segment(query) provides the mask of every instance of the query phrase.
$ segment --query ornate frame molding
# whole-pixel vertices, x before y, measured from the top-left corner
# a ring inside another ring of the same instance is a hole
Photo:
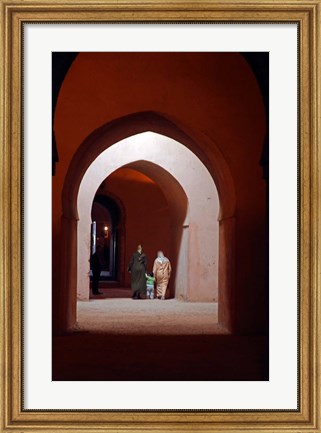
[[[320,391],[321,387],[320,350],[321,334],[318,330],[320,321],[321,275],[321,227],[318,221],[321,205],[320,191],[321,173],[319,148],[320,144],[321,100],[321,47],[320,40],[321,22],[320,18],[321,0],[255,0],[207,1],[193,2],[189,0],[164,1],[140,0],[136,1],[88,0],[83,2],[67,0],[0,0],[1,12],[1,103],[0,108],[1,130],[1,156],[0,185],[1,189],[0,226],[1,248],[4,258],[1,264],[0,325],[1,350],[0,355],[0,383],[1,387],[0,418],[1,431],[56,432],[86,431],[97,432],[106,431],[115,432],[130,431],[162,432],[166,431],[261,432],[321,432]],[[177,412],[173,411],[161,412],[139,411],[130,412],[76,411],[23,411],[21,407],[23,388],[21,372],[22,292],[21,232],[23,228],[21,190],[23,160],[21,154],[22,107],[23,99],[21,79],[22,69],[22,24],[29,21],[42,23],[65,22],[94,22],[137,21],[196,22],[213,21],[236,22],[298,22],[300,27],[300,147],[301,208],[300,247],[301,254],[300,271],[300,381],[300,411],[263,411]]]

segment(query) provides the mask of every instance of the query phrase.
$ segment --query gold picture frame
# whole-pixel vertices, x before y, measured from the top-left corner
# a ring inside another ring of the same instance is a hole
[[[259,0],[203,1],[195,2],[187,0],[179,1],[125,0],[121,2],[110,0],[87,0],[83,2],[63,0],[0,0],[1,8],[1,113],[1,194],[0,234],[2,254],[0,305],[1,374],[0,429],[4,432],[69,432],[74,431],[107,432],[179,432],[183,431],[240,432],[321,432],[321,404],[320,400],[321,380],[320,334],[321,264],[321,230],[318,221],[321,205],[320,193],[321,173],[319,149],[321,126],[321,42],[321,0]],[[299,325],[300,345],[299,360],[300,376],[299,411],[219,411],[215,412],[191,411],[180,412],[126,411],[105,412],[101,411],[30,411],[22,410],[23,385],[22,380],[22,285],[23,271],[21,258],[22,248],[21,234],[23,230],[21,193],[22,171],[22,66],[22,24],[29,21],[46,23],[57,22],[81,22],[156,21],[177,22],[181,21],[262,22],[297,22],[300,30],[299,58],[300,62],[299,92],[300,170],[301,187],[300,232],[300,310]]]

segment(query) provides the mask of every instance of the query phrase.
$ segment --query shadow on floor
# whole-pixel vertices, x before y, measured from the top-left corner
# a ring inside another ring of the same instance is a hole
[[[257,381],[268,380],[268,338],[257,336],[205,335],[116,335],[98,334],[87,332],[77,332],[68,335],[53,337],[53,370],[52,381],[82,381],[149,380],[162,381],[166,380],[211,381]]]
[[[108,287],[107,283],[105,284],[101,283],[99,289],[99,291],[103,294],[99,295],[92,294],[92,290],[90,290],[90,299],[98,299],[115,298],[119,299],[126,298],[131,298],[132,294],[132,292],[130,288],[112,287]]]

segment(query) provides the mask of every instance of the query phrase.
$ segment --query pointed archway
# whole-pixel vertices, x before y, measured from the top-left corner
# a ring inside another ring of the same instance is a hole
[[[211,142],[211,148],[215,156],[216,165],[209,165],[206,157],[202,155],[193,139],[166,118],[154,113],[146,113],[135,116],[131,116],[114,122],[94,132],[80,147],[74,157],[65,180],[63,192],[63,205],[62,230],[64,242],[63,253],[68,252],[68,257],[72,257],[71,265],[62,272],[63,278],[61,286],[63,300],[58,303],[65,310],[59,316],[65,318],[64,324],[61,320],[57,329],[67,329],[75,323],[76,318],[75,311],[71,306],[76,304],[76,292],[75,288],[77,284],[74,277],[77,273],[77,222],[79,218],[77,206],[77,198],[81,182],[85,173],[92,162],[106,149],[113,145],[117,139],[134,132],[151,131],[167,131],[163,135],[169,137],[174,136],[180,138],[180,143],[191,150],[193,154],[199,156],[204,166],[208,165],[210,173],[215,182],[220,200],[219,224],[220,240],[219,266],[220,288],[220,305],[219,320],[221,324],[232,331],[233,325],[232,309],[234,294],[234,228],[235,194],[232,178],[225,162],[218,149]]]
[[[218,284],[218,226],[219,202],[214,182],[207,170],[198,158],[184,146],[176,141],[151,132],[136,135],[120,141],[104,151],[94,160],[84,175],[79,189],[77,206],[78,210],[78,233],[77,292],[80,299],[85,299],[89,297],[88,288],[88,260],[90,240],[86,228],[89,224],[89,211],[92,200],[98,187],[102,181],[120,167],[131,167],[148,176],[158,184],[166,195],[171,222],[171,229],[167,236],[171,239],[170,251],[174,264],[174,286],[175,296],[182,299],[192,301],[206,301],[217,300]],[[163,249],[162,245],[154,246],[153,256],[158,249]],[[136,160],[138,156],[143,159]],[[147,219],[144,224],[149,224]]]

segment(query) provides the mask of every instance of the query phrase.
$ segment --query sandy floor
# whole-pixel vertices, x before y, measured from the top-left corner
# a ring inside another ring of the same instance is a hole
[[[218,308],[217,303],[194,303],[180,301],[173,299],[163,301],[157,300],[133,300],[129,298],[116,299],[103,297],[102,299],[95,298],[87,302],[78,302],[78,323],[77,330],[82,331],[88,331],[98,333],[118,334],[161,335],[197,335],[226,334],[226,331],[217,324],[217,318]]]

